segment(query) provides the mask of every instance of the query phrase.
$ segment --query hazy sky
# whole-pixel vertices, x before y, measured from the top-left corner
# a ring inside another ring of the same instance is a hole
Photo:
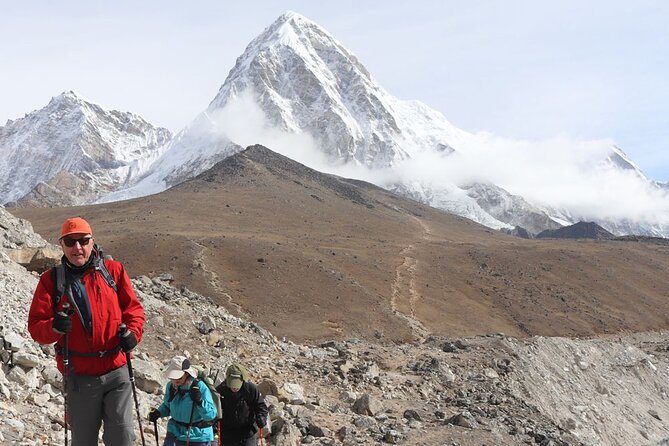
[[[112,2],[54,1],[4,2],[0,19],[0,124],[46,105],[51,97],[70,89],[105,107],[138,113],[151,122],[178,131],[206,107],[249,42],[286,10],[294,10],[321,25],[357,56],[384,89],[402,99],[416,99],[443,113],[454,125],[471,132],[486,131],[500,136],[537,141],[550,139],[583,140],[612,138],[649,176],[660,181],[669,179],[669,1],[604,1],[398,1],[220,1],[181,2],[159,1],[118,1]]]

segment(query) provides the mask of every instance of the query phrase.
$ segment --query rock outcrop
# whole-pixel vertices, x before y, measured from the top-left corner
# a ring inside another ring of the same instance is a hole
[[[11,260],[25,267],[30,271],[42,272],[54,265],[60,260],[62,253],[58,247],[49,243],[33,231],[32,225],[26,220],[16,218],[0,206],[0,239],[2,243],[0,247],[0,251],[4,251]]]

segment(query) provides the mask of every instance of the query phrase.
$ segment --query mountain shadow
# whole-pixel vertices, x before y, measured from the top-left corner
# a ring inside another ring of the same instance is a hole
[[[613,234],[603,228],[596,223],[592,222],[585,222],[581,221],[571,225],[552,230],[545,230],[537,234],[535,238],[580,239],[584,239],[607,240],[615,238]]]

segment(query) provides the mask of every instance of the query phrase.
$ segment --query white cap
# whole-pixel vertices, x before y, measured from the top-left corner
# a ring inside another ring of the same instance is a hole
[[[164,377],[168,379],[179,379],[185,374],[183,373],[188,373],[191,377],[196,378],[197,376],[197,371],[191,366],[190,362],[186,357],[182,356],[177,356],[172,358],[168,364],[168,366],[164,373]]]

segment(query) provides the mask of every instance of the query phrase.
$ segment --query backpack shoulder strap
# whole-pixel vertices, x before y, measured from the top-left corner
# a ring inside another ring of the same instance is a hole
[[[53,281],[55,285],[54,289],[55,291],[53,296],[52,303],[54,311],[58,305],[63,295],[65,294],[66,282],[65,270],[62,264],[59,264],[51,269],[51,276]]]
[[[103,257],[98,257],[95,262],[95,269],[100,272],[107,283],[110,287],[114,289],[115,292],[118,292],[117,284],[107,268],[104,261]]]

